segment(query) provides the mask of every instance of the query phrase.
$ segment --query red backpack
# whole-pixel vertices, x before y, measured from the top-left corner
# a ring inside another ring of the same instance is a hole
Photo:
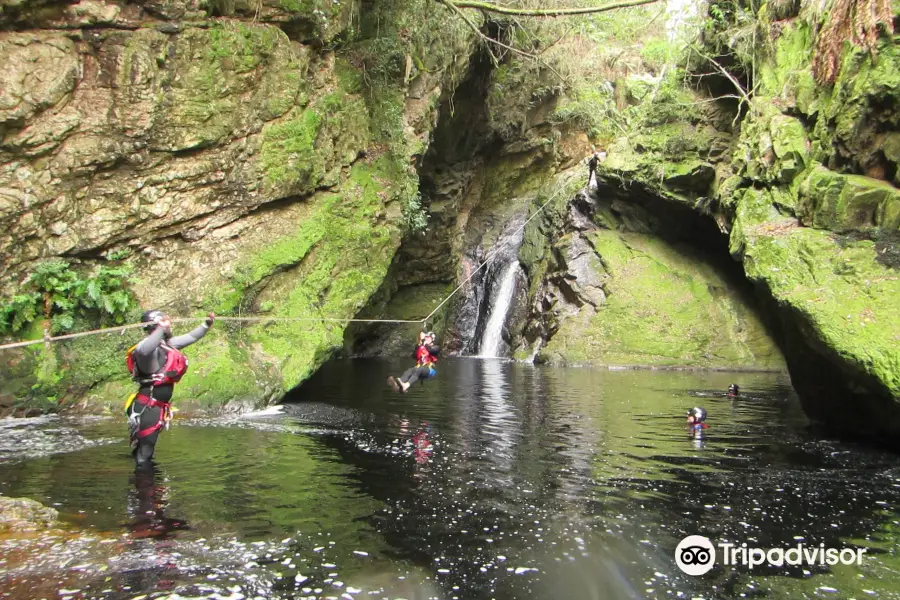
[[[188,367],[188,360],[186,356],[178,350],[165,344],[160,344],[167,351],[165,364],[159,372],[153,374],[147,375],[140,372],[134,359],[133,355],[136,345],[128,349],[126,353],[126,365],[134,380],[140,383],[149,383],[154,386],[167,385],[177,383],[186,374]]]

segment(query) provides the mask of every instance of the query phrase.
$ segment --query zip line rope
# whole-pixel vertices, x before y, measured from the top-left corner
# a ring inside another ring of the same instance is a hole
[[[429,314],[425,318],[409,320],[399,319],[362,319],[352,318],[251,316],[253,317],[215,316],[215,320],[233,322],[314,322],[419,324],[427,325],[428,321],[482,269],[499,254],[496,250],[489,256]],[[0,350],[4,350],[25,347],[38,344],[45,344],[94,335],[114,333],[134,329],[146,327],[149,323],[135,323],[55,336],[50,336],[45,333],[44,337],[37,339],[17,342],[0,345]],[[553,200],[566,188],[561,186],[557,191],[526,220],[513,234],[518,234]],[[181,317],[168,319],[173,323],[193,322],[204,317]]]
[[[457,293],[483,268],[499,254],[495,251],[457,287],[428,315],[421,321],[425,323],[429,320]],[[561,187],[526,220],[513,234],[517,234],[525,228],[531,220],[532,220],[553,200],[558,197],[561,192],[565,190],[565,187]]]

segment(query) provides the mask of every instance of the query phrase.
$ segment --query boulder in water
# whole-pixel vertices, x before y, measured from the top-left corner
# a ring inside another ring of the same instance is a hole
[[[0,532],[9,532],[34,531],[48,528],[54,526],[58,519],[58,511],[45,506],[37,501],[26,498],[13,498],[0,496]]]

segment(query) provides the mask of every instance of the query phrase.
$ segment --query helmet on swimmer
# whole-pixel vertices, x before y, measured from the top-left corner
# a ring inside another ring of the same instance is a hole
[[[706,410],[700,407],[695,407],[687,411],[687,416],[694,418],[695,422],[701,422],[705,421],[707,414]]]
[[[729,395],[738,395],[739,391],[739,385],[733,383],[729,385],[728,390]]]
[[[145,332],[150,333],[155,329],[157,319],[165,316],[163,312],[157,309],[152,309],[143,313],[141,317],[141,323],[147,323],[143,328]]]

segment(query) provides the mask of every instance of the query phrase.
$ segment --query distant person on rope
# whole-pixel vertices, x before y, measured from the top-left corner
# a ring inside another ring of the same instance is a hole
[[[588,186],[589,188],[597,186],[596,172],[599,162],[605,158],[606,154],[605,152],[594,152],[588,162],[589,173]],[[591,185],[593,180],[593,186]]]
[[[406,393],[416,381],[428,379],[437,375],[434,365],[437,361],[437,357],[440,353],[440,349],[434,343],[436,335],[432,332],[420,332],[418,343],[414,352],[414,357],[416,361],[416,366],[406,370],[400,378],[388,377],[388,384],[396,391]]]
[[[188,362],[181,349],[202,339],[215,320],[215,314],[209,313],[203,324],[186,334],[172,337],[170,319],[161,310],[149,310],[142,315],[141,322],[147,324],[144,328],[147,335],[141,342],[129,349],[126,355],[126,363],[133,378],[139,385],[139,391],[126,401],[126,414],[129,420],[130,442],[137,467],[150,466],[156,444],[161,429],[167,426],[170,416],[170,407],[174,386],[187,371]]]

